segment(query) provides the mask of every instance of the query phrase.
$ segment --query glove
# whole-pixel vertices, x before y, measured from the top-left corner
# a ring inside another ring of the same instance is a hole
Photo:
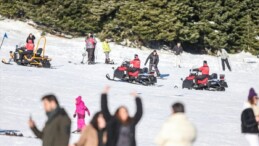
[[[75,119],[76,115],[76,114],[74,114],[73,116]]]

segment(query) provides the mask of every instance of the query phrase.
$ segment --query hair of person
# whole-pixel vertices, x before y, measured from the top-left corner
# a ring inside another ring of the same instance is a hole
[[[100,129],[97,127],[99,127],[98,122],[98,118],[102,113],[103,112],[99,112],[95,113],[95,114],[90,122],[90,123],[96,130]]]
[[[50,102],[54,102],[58,105],[56,106],[59,106],[59,103],[55,95],[51,94],[47,95],[46,95],[42,97],[41,101],[42,101],[46,100]]]
[[[205,60],[202,62],[205,64],[207,64],[207,61]]]
[[[115,115],[115,117],[121,122],[123,123],[121,124],[125,124],[125,125],[129,123],[130,123],[131,119],[131,116],[130,118],[128,110],[125,106],[121,106],[116,110]],[[128,119],[126,121],[122,121],[122,120],[119,114],[119,110],[122,109],[123,108],[127,111],[128,115]]]
[[[182,103],[176,102],[178,103],[174,103],[172,106],[172,110],[173,108],[174,113],[184,113],[185,112],[184,105]]]

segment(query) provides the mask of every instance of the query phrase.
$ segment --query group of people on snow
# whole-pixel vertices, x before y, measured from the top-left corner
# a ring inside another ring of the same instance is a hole
[[[81,96],[76,98],[76,110],[74,116],[78,118],[77,123],[78,127],[77,131],[81,133],[79,140],[70,146],[137,146],[136,135],[136,127],[143,116],[143,107],[141,99],[135,91],[131,95],[135,98],[136,108],[136,112],[133,117],[130,116],[127,107],[123,106],[118,107],[114,114],[110,112],[108,104],[108,94],[110,89],[107,85],[101,95],[101,110],[95,114],[89,124],[85,124],[84,117],[85,119],[85,111],[90,115],[90,110],[85,106]],[[68,146],[71,132],[71,120],[66,112],[59,104],[57,98],[53,95],[47,95],[42,98],[42,103],[48,119],[42,131],[38,129],[34,121],[30,118],[28,123],[34,134],[43,141],[43,146]],[[154,142],[159,146],[170,146],[174,145],[189,146],[195,141],[197,132],[193,124],[190,122],[185,114],[185,109],[183,103],[176,103],[172,105],[172,114],[163,125]]]

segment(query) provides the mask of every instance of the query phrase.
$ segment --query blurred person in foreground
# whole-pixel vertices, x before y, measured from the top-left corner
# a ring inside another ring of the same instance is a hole
[[[102,112],[97,112],[92,119],[89,125],[85,126],[82,131],[81,134],[79,141],[73,145],[70,146],[106,146],[107,139],[106,122],[103,116]]]
[[[172,105],[172,114],[165,122],[162,127],[162,128],[159,133],[155,140],[155,143],[159,146],[192,146],[192,145],[196,138],[196,130],[193,124],[190,122],[185,114],[185,112],[184,105],[180,103],[176,103]]]
[[[109,87],[106,87],[102,95],[101,96],[101,107],[105,120],[107,124],[107,146],[136,146],[136,140],[135,136],[136,132],[135,130],[137,125],[141,118],[143,113],[142,104],[141,98],[137,96],[137,93],[133,92],[131,95],[135,97],[136,107],[137,107],[135,115],[132,117],[130,117],[128,110],[125,106],[122,106],[117,109],[114,115],[111,115],[107,104],[107,95],[109,91]]]
[[[44,109],[48,118],[42,131],[39,130],[36,126],[35,122],[30,118],[28,123],[33,132],[37,137],[41,139],[43,143],[42,146],[68,146],[70,135],[71,121],[68,115],[64,109],[60,107],[56,97],[53,95],[47,95],[42,97],[42,101]]]

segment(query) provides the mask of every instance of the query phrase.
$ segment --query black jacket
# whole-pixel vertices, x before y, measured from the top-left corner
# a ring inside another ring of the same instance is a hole
[[[106,121],[107,125],[107,145],[105,146],[116,146],[119,136],[120,128],[122,125],[119,120],[114,116],[116,115],[111,115],[108,108],[107,101],[107,94],[102,94],[101,99],[101,106],[102,112]],[[138,96],[136,99],[137,111],[135,115],[129,123],[130,127],[130,140],[131,146],[136,146],[135,133],[135,128],[137,124],[140,120],[142,116],[143,112],[142,106],[142,102],[140,98]]]
[[[150,60],[149,64],[153,64],[158,65],[159,61],[159,56],[157,55],[153,55],[153,51],[148,57],[146,60],[145,65],[146,65],[149,60]]]
[[[51,115],[45,125],[45,126],[42,131],[39,131],[37,127],[36,126],[32,128],[32,130],[37,137],[41,139],[43,143],[42,146],[68,146],[70,135],[71,120],[70,119],[67,114],[65,110],[61,108],[57,108]]]
[[[26,42],[27,44],[29,40],[32,40],[33,45],[34,43],[35,38],[36,39],[34,35],[31,36],[33,37],[28,36],[26,40]]]
[[[248,108],[244,110],[241,115],[241,123],[242,133],[259,133],[258,127],[258,123],[256,121],[254,113],[252,108]]]
[[[180,55],[183,51],[183,50],[182,46],[178,47],[177,44],[173,49],[173,50],[175,53],[175,55]]]

